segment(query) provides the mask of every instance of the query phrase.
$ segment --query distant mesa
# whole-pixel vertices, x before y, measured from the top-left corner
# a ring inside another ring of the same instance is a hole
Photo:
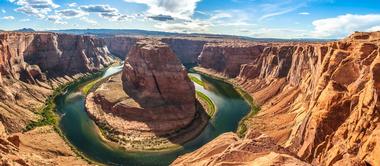
[[[23,28],[21,29],[15,31],[17,32],[36,32],[34,29],[30,28]]]

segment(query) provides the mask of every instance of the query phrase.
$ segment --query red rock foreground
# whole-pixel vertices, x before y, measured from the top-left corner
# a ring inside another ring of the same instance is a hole
[[[39,127],[35,129],[24,133],[20,133],[29,123],[41,119],[39,112],[49,95],[53,93],[54,89],[61,85],[69,82],[82,76],[89,72],[98,70],[112,63],[112,59],[104,41],[90,36],[69,35],[52,33],[29,33],[1,32],[0,35],[0,165],[84,165],[88,164],[76,155],[52,127]]]
[[[103,83],[93,92],[88,95],[86,102],[87,110],[92,118],[103,128],[107,131],[106,135],[108,138],[121,144],[128,149],[137,150],[146,150],[163,149],[180,144],[192,138],[200,131],[207,121],[204,115],[196,110],[196,103],[194,85],[188,77],[186,71],[170,48],[167,45],[153,39],[139,41],[131,50],[126,59],[122,73],[111,77]]]
[[[199,58],[201,66],[198,70],[227,78],[247,91],[261,107],[261,111],[255,116],[250,117],[244,122],[248,129],[249,133],[261,133],[259,137],[253,137],[247,134],[246,138],[240,139],[230,134],[221,136],[193,153],[185,155],[176,160],[172,165],[257,165],[283,165],[290,162],[290,165],[304,165],[308,163],[315,165],[380,165],[380,38],[380,32],[372,33],[356,33],[345,39],[336,42],[318,43],[263,43],[233,42],[206,44]],[[262,136],[270,138],[276,146],[270,143],[262,144]],[[272,147],[280,146],[287,150],[281,151]]]

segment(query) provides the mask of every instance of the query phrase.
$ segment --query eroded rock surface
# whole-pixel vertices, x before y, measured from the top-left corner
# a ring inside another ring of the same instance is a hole
[[[356,33],[345,39],[336,42],[318,43],[250,43],[232,42],[206,44],[200,56],[200,66],[199,70],[212,74],[226,77],[249,92],[261,107],[261,111],[255,116],[250,118],[245,122],[250,131],[256,131],[264,134],[272,138],[276,144],[286,148],[293,154],[297,154],[300,159],[316,165],[363,165],[367,164],[380,165],[379,152],[379,134],[380,102],[379,97],[380,93],[379,84],[380,77],[379,73],[380,65],[380,31],[372,33]],[[228,148],[218,151],[219,155],[229,154]],[[202,150],[208,149],[206,145]]]
[[[7,132],[14,132],[21,131],[30,121],[39,119],[34,113],[41,107],[45,100],[53,91],[53,89],[64,83],[70,82],[74,79],[81,77],[85,73],[101,69],[112,62],[107,48],[104,41],[88,36],[80,36],[50,33],[27,33],[1,32],[0,37],[0,115]]]
[[[194,85],[188,77],[185,69],[170,48],[165,44],[157,40],[151,39],[139,41],[131,50],[125,61],[124,67],[122,73],[111,77],[97,88],[95,92],[89,94],[86,103],[87,110],[92,117],[104,128],[108,129],[108,135],[111,139],[116,138],[119,143],[130,149],[159,149],[181,143],[195,136],[201,129],[207,120],[196,111],[196,103]]]
[[[164,43],[168,44],[180,61],[184,64],[189,64],[198,62],[197,58],[201,52],[205,43],[211,42],[215,42],[216,40],[205,39],[201,38],[182,38],[178,37],[178,38],[174,37],[168,38],[158,38],[157,36],[156,40],[159,40]],[[141,37],[115,36],[111,37],[104,38],[111,53],[112,53],[122,59],[125,59],[132,47],[140,40],[145,40]]]
[[[113,61],[107,48],[104,41],[88,36],[79,36],[49,33],[30,33],[0,32],[0,127],[1,134],[0,141],[0,165],[86,165],[83,159],[79,158],[72,152],[70,148],[52,127],[41,127],[25,133],[17,133],[24,129],[31,121],[38,121],[41,117],[37,113],[43,106],[48,96],[52,95],[54,88],[79,78],[86,73],[98,70],[108,65]]]
[[[10,135],[4,135],[0,136],[0,165],[24,165],[28,166],[41,165],[52,166],[63,165],[90,165],[90,164],[77,156],[71,149],[61,138],[58,133],[56,133],[52,127],[44,127],[40,127],[28,132],[24,133],[18,133]]]

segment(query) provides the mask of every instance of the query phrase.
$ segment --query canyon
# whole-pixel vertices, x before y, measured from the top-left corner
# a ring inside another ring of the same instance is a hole
[[[225,79],[242,88],[253,97],[255,103],[262,108],[257,115],[247,117],[243,123],[248,128],[244,138],[238,138],[233,134],[223,135],[196,151],[178,158],[172,165],[214,165],[233,164],[246,165],[255,164],[265,161],[262,165],[267,165],[272,159],[276,159],[274,165],[288,164],[288,160],[299,165],[379,165],[379,137],[379,118],[380,102],[379,98],[380,62],[379,48],[380,44],[380,32],[366,33],[359,32],[339,41],[323,43],[275,43],[231,42],[206,44],[199,58],[199,67],[195,70]],[[265,149],[260,152],[254,149]],[[285,150],[279,151],[277,146]]]
[[[124,147],[129,150],[143,150],[166,149],[171,147],[175,147],[196,136],[207,122],[206,114],[198,111],[196,107],[197,103],[195,96],[195,90],[194,85],[188,77],[185,68],[180,62],[174,53],[167,44],[154,39],[141,39],[130,50],[124,64],[123,71],[111,77],[103,83],[87,96],[86,103],[86,109],[90,115],[105,131],[107,136]]]
[[[194,64],[198,62],[198,57],[202,50],[205,44],[211,42],[220,42],[224,40],[218,39],[211,39],[199,37],[170,37],[172,38],[164,37],[150,37],[160,41],[167,44],[172,49],[175,54],[183,64]],[[111,37],[105,37],[104,39],[111,53],[120,58],[125,59],[131,49],[137,41],[147,38],[141,37],[117,36]]]
[[[94,91],[87,96],[86,106],[90,116],[98,121],[100,128],[109,125],[106,120],[111,117],[116,132],[110,135],[128,139],[128,131],[138,129],[144,140],[150,140],[155,137],[162,137],[192,123],[196,113],[196,101],[193,92],[194,88],[181,64],[195,63],[199,65],[193,69],[202,73],[225,80],[244,90],[253,98],[253,103],[261,109],[256,115],[250,114],[241,123],[240,133],[225,133],[197,150],[179,157],[171,165],[341,165],[380,165],[379,137],[380,83],[380,32],[357,32],[342,40],[327,42],[259,42],[229,39],[175,38],[158,37],[154,38],[117,36],[104,38],[100,37],[39,32],[31,33],[0,32],[0,155],[2,164],[55,165],[71,163],[81,165],[89,164],[84,160],[79,158],[57,132],[50,126],[38,127],[33,130],[22,132],[29,123],[41,119],[39,111],[57,88],[93,72],[98,71],[114,62],[112,54],[122,59],[127,59],[122,73],[108,78]],[[169,102],[173,109],[160,109],[160,104]],[[182,143],[186,141],[166,138],[167,142]],[[140,114],[139,110],[146,110],[149,114]],[[156,110],[166,117],[154,115]],[[134,121],[126,125],[125,118]],[[161,58],[149,55],[168,55]],[[146,121],[161,123],[149,125]],[[152,66],[160,70],[152,71]],[[144,59],[136,58],[142,54]],[[143,49],[145,46],[154,49]],[[166,148],[165,142],[161,148]]]
[[[50,33],[32,33],[0,32],[0,115],[2,132],[1,140],[5,140],[1,142],[1,160],[2,164],[18,164],[41,165],[39,164],[55,165],[65,163],[87,163],[77,156],[54,129],[44,127],[23,133],[21,133],[26,127],[30,123],[39,121],[43,118],[40,114],[41,109],[45,106],[45,101],[54,93],[54,89],[80,78],[91,72],[97,71],[109,65],[114,61],[106,46],[104,41],[90,36],[80,36]],[[9,154],[9,158],[5,157]]]

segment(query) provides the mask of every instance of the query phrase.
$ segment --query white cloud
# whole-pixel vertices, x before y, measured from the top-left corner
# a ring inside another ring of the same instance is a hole
[[[76,7],[77,5],[77,3],[69,3],[68,6],[71,7]]]
[[[7,20],[12,20],[16,19],[12,16],[5,16],[3,17],[2,18],[2,19]]]
[[[310,15],[310,13],[308,12],[301,12],[297,14],[301,15]]]
[[[47,17],[47,20],[52,22],[56,24],[69,24],[65,21],[63,21],[62,17],[58,15],[51,15]]]
[[[233,17],[231,13],[228,12],[218,11],[216,13],[215,11],[215,15],[214,13],[209,19],[212,20],[218,20],[231,18]]]
[[[51,10],[57,8],[60,6],[56,4],[51,0],[8,0],[11,2],[16,4],[21,7],[15,9],[15,11],[24,13],[28,15],[32,15],[41,18],[45,18],[48,12],[53,11]]]
[[[108,19],[112,21],[123,21],[127,16],[120,13],[119,13],[118,9],[114,8],[107,4],[105,5],[92,5],[80,6],[80,9],[86,12],[93,13],[98,13],[100,17],[102,17]]]
[[[85,15],[88,15],[88,13],[81,11],[83,10],[71,9],[63,9],[65,10],[56,11],[57,14],[63,17],[68,18],[74,18],[81,17]]]
[[[316,37],[331,38],[340,38],[346,36],[355,31],[364,31],[372,29],[376,29],[376,26],[380,25],[380,14],[355,15],[353,14],[344,14],[346,15],[341,15],[336,17],[317,20],[313,21],[314,29],[313,33],[312,31],[312,36]]]
[[[376,31],[380,31],[380,25],[378,26],[374,26],[368,29],[367,30],[367,31],[372,32]]]
[[[168,15],[172,17],[181,19],[185,19],[189,20],[194,13],[197,3],[201,1],[202,0],[149,0],[125,0],[126,2],[144,4],[148,6],[148,14],[153,15]]]
[[[80,20],[87,23],[92,24],[96,24],[98,23],[94,20],[90,19],[86,17],[81,17]]]
[[[2,13],[6,13],[6,10],[2,9],[1,11]]]
[[[190,21],[179,22],[173,23],[163,22],[153,25],[157,28],[165,31],[174,32],[190,33],[198,32],[200,33],[209,32],[210,23],[204,21],[196,20],[192,20]]]
[[[259,20],[260,21],[273,17],[286,14],[296,10],[300,7],[298,6],[296,7],[284,9],[277,11],[266,14],[260,17]]]
[[[303,38],[308,37],[309,32],[307,30],[299,29],[295,29],[277,28],[261,28],[259,29],[255,29],[249,32],[248,34],[251,36],[258,38],[285,38],[289,39],[296,38]],[[247,33],[247,31],[244,32]]]
[[[206,20],[209,22],[210,22],[215,25],[220,26],[248,26],[255,25],[251,23],[251,16],[248,11],[242,10],[217,10],[207,15],[211,16]]]
[[[27,22],[31,20],[29,19],[22,19],[19,21],[23,22]]]

